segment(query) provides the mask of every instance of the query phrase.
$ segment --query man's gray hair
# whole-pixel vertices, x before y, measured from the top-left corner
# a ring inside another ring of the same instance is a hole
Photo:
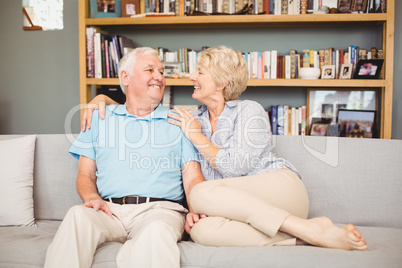
[[[136,63],[136,61],[137,55],[141,54],[146,55],[152,55],[159,56],[158,52],[154,49],[149,47],[139,47],[125,54],[119,63],[119,68],[118,72],[119,76],[119,82],[123,93],[126,94],[126,89],[121,79],[121,73],[122,71],[126,71],[131,77],[133,74],[133,70]]]

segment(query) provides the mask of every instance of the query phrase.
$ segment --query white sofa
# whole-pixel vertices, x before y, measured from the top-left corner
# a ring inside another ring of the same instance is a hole
[[[392,140],[336,138],[289,136],[273,136],[273,142],[276,153],[292,162],[302,175],[310,197],[310,217],[326,215],[338,224],[351,223],[356,224],[368,243],[370,251],[360,252],[319,248],[311,246],[228,248],[205,247],[189,241],[179,242],[182,267],[293,267],[402,267],[402,140]],[[82,203],[75,189],[78,161],[68,154],[68,150],[71,144],[64,134],[37,135],[34,159],[34,177],[33,195],[36,226],[27,227],[9,226],[0,228],[0,267],[8,268],[15,267],[43,267],[46,250],[67,210],[73,205]],[[116,267],[115,257],[120,245],[116,243],[105,243],[98,247],[92,267]],[[1,135],[0,140],[17,138],[17,136]]]

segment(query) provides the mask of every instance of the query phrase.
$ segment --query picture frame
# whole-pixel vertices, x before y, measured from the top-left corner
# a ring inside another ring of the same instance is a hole
[[[131,17],[132,15],[136,15],[140,14],[140,0],[120,0],[121,2],[122,17]]]
[[[353,78],[356,79],[378,79],[381,73],[381,71],[384,61],[383,59],[372,59],[370,60],[360,60],[357,65],[355,73]]]
[[[335,71],[335,65],[325,65],[327,66],[323,66],[322,69],[321,79],[334,79],[335,77],[336,72]]]
[[[122,14],[121,9],[121,0],[89,0],[90,4],[90,17],[93,18],[108,18],[121,17]]]
[[[172,77],[173,73],[174,75],[175,73],[180,75],[180,74],[182,71],[182,64],[179,62],[163,62],[164,70],[164,77]]]
[[[328,124],[317,122],[313,123],[312,122],[310,129],[310,136],[326,136],[327,134],[327,130]]]
[[[352,0],[350,9],[351,13],[360,13],[365,11],[367,7],[368,0]]]
[[[328,88],[307,88],[306,123],[310,126],[313,122],[313,118],[318,118],[330,120],[330,124],[334,124],[337,123],[337,114],[340,109],[357,110],[373,110],[378,111],[379,99],[379,89],[374,88],[366,89]]]
[[[351,5],[352,0],[338,0],[337,8],[339,13],[350,13]]]
[[[376,110],[357,110],[339,109],[338,113],[339,137],[366,138],[370,138],[377,137],[376,130]]]
[[[339,75],[339,79],[350,79],[352,78],[353,68],[353,64],[342,64],[340,68]]]

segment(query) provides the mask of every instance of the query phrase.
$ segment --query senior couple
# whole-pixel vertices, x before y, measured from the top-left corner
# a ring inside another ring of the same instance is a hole
[[[307,219],[309,205],[308,196],[300,175],[291,163],[272,154],[269,120],[262,106],[253,101],[241,101],[237,99],[247,86],[248,76],[247,62],[240,52],[222,46],[204,50],[199,54],[197,71],[189,77],[194,85],[193,98],[204,104],[194,115],[184,109],[168,110],[160,105],[165,86],[163,66],[155,50],[147,47],[138,48],[125,55],[119,63],[119,73],[120,85],[127,98],[125,105],[118,105],[105,96],[97,96],[88,107],[82,122],[82,131],[70,149],[70,153],[79,159],[77,190],[84,203],[69,210],[47,252],[45,267],[91,267],[97,246],[110,240],[122,243],[116,258],[118,267],[180,267],[180,252],[177,244],[185,230],[195,242],[208,246],[230,246],[311,245],[349,250],[368,250],[366,242],[354,225],[349,224],[341,228],[336,226],[326,217]],[[133,154],[142,161],[133,164]],[[183,205],[184,196],[187,200],[188,210]],[[148,163],[161,163],[157,168]],[[163,165],[161,159],[169,160]]]

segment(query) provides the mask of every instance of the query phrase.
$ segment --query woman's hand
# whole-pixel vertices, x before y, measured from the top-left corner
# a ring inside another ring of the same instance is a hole
[[[175,120],[168,120],[169,123],[179,126],[182,130],[185,135],[189,140],[193,142],[194,141],[191,137],[191,133],[195,133],[197,134],[201,133],[201,125],[198,121],[188,110],[180,108],[177,109],[171,110],[179,115],[173,114],[168,114],[168,118],[169,117]]]
[[[84,131],[86,130],[86,127],[91,128],[91,126],[93,111],[99,109],[99,114],[102,119],[104,119],[105,115],[105,111],[106,105],[109,105],[118,104],[118,103],[112,100],[112,99],[105,95],[100,94],[95,97],[91,102],[86,105],[84,111],[81,122],[81,130]]]
[[[191,231],[191,229],[195,223],[197,223],[200,219],[205,218],[208,216],[204,214],[197,214],[193,212],[189,212],[186,216],[185,232],[186,231],[189,235]]]

